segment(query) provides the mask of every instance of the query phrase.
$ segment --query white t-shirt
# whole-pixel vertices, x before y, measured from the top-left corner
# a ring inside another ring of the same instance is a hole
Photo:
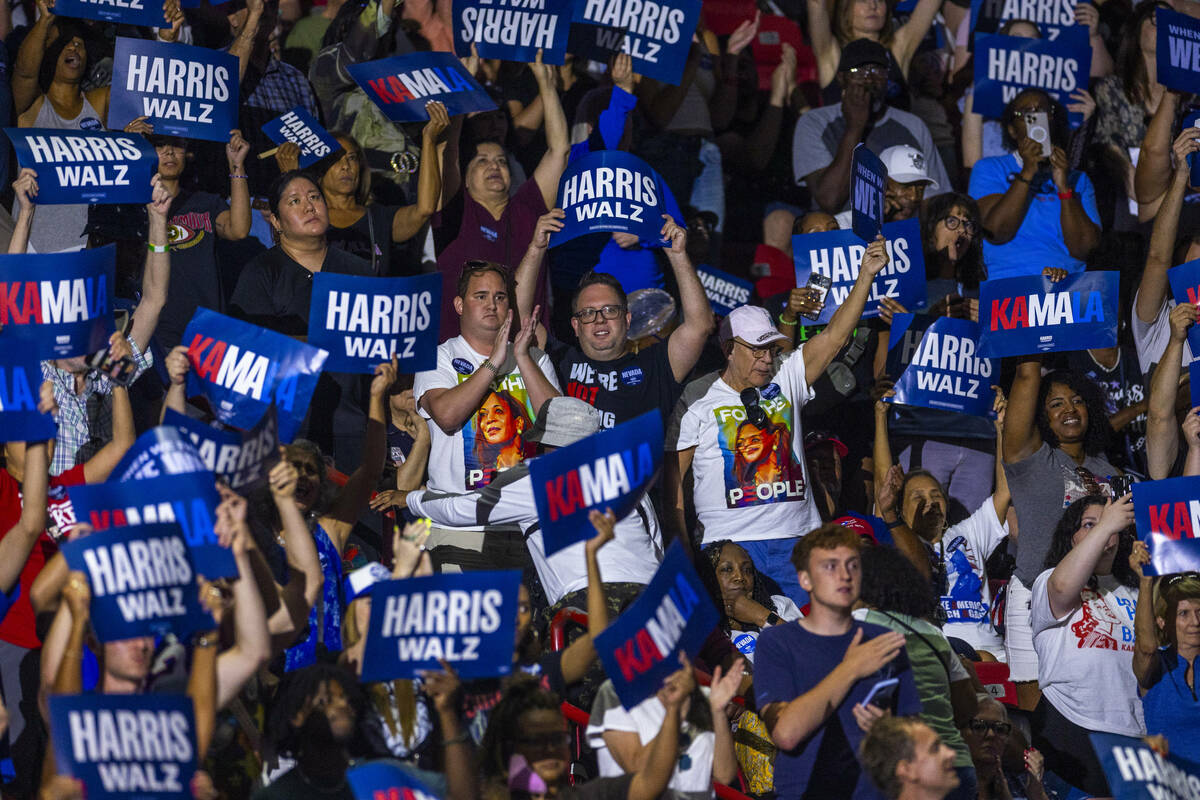
[[[1136,351],[1142,373],[1148,373],[1151,367],[1160,360],[1170,340],[1170,332],[1169,315],[1178,303],[1169,294],[1164,300],[1155,319],[1149,323],[1142,322],[1136,311],[1137,295],[1136,291],[1133,302],[1134,307],[1131,313],[1131,327]],[[1192,355],[1189,343],[1185,339],[1183,347],[1182,364],[1185,368],[1192,362]]]
[[[803,435],[799,411],[814,395],[806,379],[802,346],[786,358],[772,381],[759,389],[760,405],[769,420],[766,432],[751,424],[738,394],[714,372],[688,384],[675,410],[667,436],[668,448],[680,451],[695,447],[692,463],[694,504],[703,535],[702,544],[727,539],[738,542],[798,537],[820,526],[821,521],[811,493],[803,449]]]
[[[435,491],[460,493],[487,485],[497,472],[520,463],[535,452],[533,443],[524,441],[522,435],[528,432],[536,415],[511,352],[492,382],[493,392],[486,397],[482,407],[451,435],[447,435],[420,405],[421,397],[431,389],[450,389],[467,379],[487,358],[473,349],[460,334],[438,346],[436,369],[415,374],[413,390],[419,413],[428,420],[431,442],[428,470],[428,489]],[[531,347],[531,355],[552,385],[558,390],[559,384],[549,356]],[[481,427],[490,434],[476,436]]]
[[[1140,737],[1146,733],[1142,707],[1132,667],[1134,644],[1134,622],[1138,591],[1119,584],[1110,575],[1100,578],[1099,591],[1085,587],[1081,593],[1082,607],[1059,619],[1052,617],[1047,588],[1052,570],[1045,570],[1036,579],[1032,588],[1031,614],[1034,646],[1038,659],[1038,681],[1044,695],[1064,717],[1086,730]]]
[[[946,570],[948,593],[941,597],[941,604],[946,616],[945,635],[963,640],[977,650],[984,650],[993,654],[1003,654],[1003,638],[990,622],[991,594],[984,568],[986,560],[1008,532],[1007,521],[1002,526],[996,513],[993,498],[989,496],[970,517],[947,530],[942,537],[942,555]]]
[[[652,696],[630,710],[623,709],[610,680],[601,685],[593,705],[586,735],[588,743],[596,753],[600,777],[617,777],[626,774],[609,751],[603,737],[605,730],[637,733],[641,745],[645,746],[657,737],[666,715],[665,707],[656,696]],[[680,736],[681,751],[668,788],[677,792],[698,793],[711,798],[712,768],[714,756],[715,736],[714,732],[694,730],[686,722]],[[690,743],[683,749],[684,735],[690,737]]]
[[[731,628],[729,636],[736,649],[753,665],[757,641],[761,631],[744,631]],[[783,595],[772,595],[771,599],[776,609],[776,613],[785,623],[795,621],[803,616],[798,606],[789,598]]]

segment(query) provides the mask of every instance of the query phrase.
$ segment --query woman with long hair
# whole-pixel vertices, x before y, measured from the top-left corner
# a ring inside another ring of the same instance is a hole
[[[721,615],[720,627],[728,634],[738,651],[752,663],[757,636],[765,627],[792,621],[801,617],[801,612],[794,602],[782,594],[771,594],[767,582],[761,579],[748,553],[738,544],[729,540],[721,540],[706,545],[701,552],[706,558],[697,560],[698,571]]]
[[[491,475],[497,471],[515,466],[534,454],[534,443],[525,441],[525,437],[532,428],[532,424],[524,404],[515,399],[506,391],[493,391],[486,395],[474,417],[473,426],[474,443],[473,448],[474,468]]]
[[[745,497],[754,498],[758,485],[770,485],[783,479],[789,468],[791,456],[790,443],[791,434],[784,425],[769,421],[763,429],[746,419],[736,429],[734,443],[735,456],[733,468],[735,478],[746,490]]]
[[[1033,744],[1045,754],[1046,768],[1080,790],[1096,796],[1111,796],[1106,777],[1087,736],[1093,732],[1115,733],[1133,737],[1145,736],[1145,723],[1132,668],[1135,609],[1138,603],[1138,578],[1131,564],[1134,512],[1130,493],[1116,500],[1099,494],[1090,494],[1072,503],[1057,522],[1043,564],[1044,569],[1033,584],[1031,609],[1033,640],[1038,659],[1038,680],[1043,694],[1032,716]]]

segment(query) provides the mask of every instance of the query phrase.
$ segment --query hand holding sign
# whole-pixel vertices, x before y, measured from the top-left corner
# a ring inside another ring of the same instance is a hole
[[[23,215],[31,211],[36,203],[35,199],[38,193],[37,173],[31,168],[22,166],[16,181],[12,185],[16,198],[19,202],[21,209],[20,214]]]

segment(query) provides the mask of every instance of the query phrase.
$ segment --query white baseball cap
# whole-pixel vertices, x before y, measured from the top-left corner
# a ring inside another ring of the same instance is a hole
[[[774,342],[788,338],[774,327],[770,314],[766,309],[756,306],[744,305],[732,310],[721,323],[719,338],[722,343],[731,339],[736,338],[753,347],[759,347]]]
[[[926,181],[931,189],[938,189],[940,185],[928,174],[928,162],[924,154],[919,150],[909,145],[898,145],[887,148],[881,152],[879,157],[887,170],[888,177],[899,183],[911,183],[919,181]]]

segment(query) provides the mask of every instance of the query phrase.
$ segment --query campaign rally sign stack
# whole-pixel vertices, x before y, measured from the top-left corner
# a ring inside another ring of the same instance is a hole
[[[258,423],[248,431],[216,428],[170,409],[164,412],[163,425],[174,427],[190,440],[205,468],[226,482],[232,490],[244,495],[265,484],[270,470],[280,460],[277,415],[273,405]]]
[[[863,239],[854,231],[841,230],[792,236],[797,287],[804,287],[813,271],[831,279],[831,285],[822,310],[814,324],[826,324],[845,300],[857,279],[861,262],[866,249]],[[890,297],[911,310],[923,307],[926,302],[925,266],[920,234],[920,222],[916,218],[883,225],[882,232],[886,240],[889,263],[874,279],[862,316],[866,318],[878,316],[881,298]]]
[[[157,167],[157,153],[142,135],[121,132],[24,128],[5,128],[4,132],[12,142],[19,166],[33,169],[37,177],[38,191],[36,201],[38,205],[94,203],[148,203],[151,197],[151,179]]]
[[[984,281],[980,288],[980,355],[993,358],[1116,346],[1119,293],[1119,272],[1079,272],[1055,283],[1040,275],[1025,276]]]
[[[572,12],[570,0],[460,0],[453,4],[453,17],[455,50],[460,57],[469,55],[473,43],[480,58],[532,63],[541,49],[543,63],[559,65],[565,63]]]

